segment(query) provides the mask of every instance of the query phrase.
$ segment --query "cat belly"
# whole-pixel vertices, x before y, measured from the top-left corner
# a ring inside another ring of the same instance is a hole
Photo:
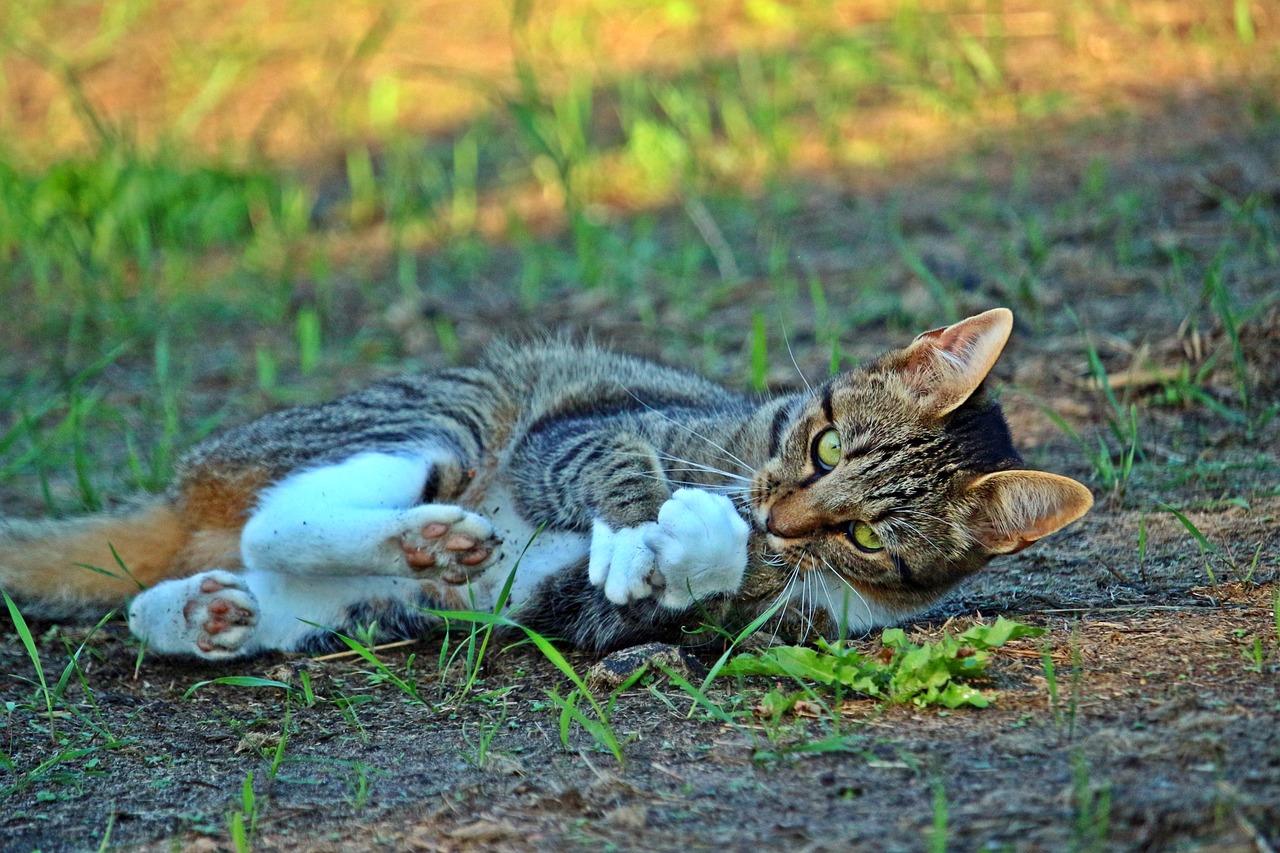
[[[503,541],[500,557],[478,578],[472,581],[476,607],[493,608],[513,569],[515,574],[507,604],[508,611],[518,609],[545,578],[584,562],[589,554],[590,540],[589,534],[560,530],[539,530],[519,513],[512,492],[505,484],[497,483],[489,489],[483,499],[475,503],[472,509],[489,520]]]

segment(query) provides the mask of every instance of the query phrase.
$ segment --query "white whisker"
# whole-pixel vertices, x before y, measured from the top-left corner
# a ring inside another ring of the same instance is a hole
[[[930,519],[950,528],[972,544],[981,546],[982,544],[969,530],[957,523],[920,510],[901,507],[893,510],[892,512],[917,515],[926,518]]]
[[[634,457],[647,457],[652,456],[663,462],[672,462],[690,466],[694,470],[699,470],[748,483],[752,482],[752,478],[694,461],[678,457],[655,450],[653,454],[638,452],[625,453],[620,451],[619,455]],[[683,469],[665,469],[669,470],[685,470]]]
[[[904,519],[898,518],[896,522],[909,529],[915,533],[918,537],[936,552],[939,556],[945,560],[947,556],[946,552],[921,531],[918,527]]]
[[[867,616],[867,621],[872,622],[872,611],[869,604],[861,593],[845,578],[824,558],[820,558],[825,566],[837,580],[844,584],[852,594],[861,604]],[[847,613],[841,615],[845,617],[846,628],[848,626]],[[863,636],[867,635],[868,631],[864,629]]]
[[[810,394],[814,394],[814,389],[801,369],[796,359],[790,343],[785,324],[781,324],[781,329],[787,351],[791,361],[807,390]]]
[[[754,468],[730,451],[688,426],[681,423],[660,410],[650,405],[629,389],[623,389],[648,410],[677,427],[700,439],[723,454],[726,461],[732,461],[739,465],[743,470],[754,473]]]

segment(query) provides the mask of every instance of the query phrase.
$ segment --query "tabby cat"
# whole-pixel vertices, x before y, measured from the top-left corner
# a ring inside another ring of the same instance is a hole
[[[1085,514],[1092,502],[1089,490],[1066,477],[1022,469],[1000,409],[982,385],[1011,333],[1012,314],[999,308],[919,336],[911,345],[805,391],[759,400],[745,398],[693,375],[582,344],[493,345],[478,366],[395,378],[329,403],[277,412],[198,444],[182,461],[170,490],[113,512],[57,522],[0,521],[0,582],[30,614],[59,619],[96,613],[128,602],[129,627],[155,651],[208,659],[237,658],[269,650],[312,651],[335,646],[333,632],[373,631],[379,640],[423,635],[440,623],[426,609],[490,609],[510,579],[508,613],[528,627],[600,651],[681,634],[709,618],[740,627],[775,604],[779,629],[794,638],[864,631],[925,609],[994,556],[1017,551]]]

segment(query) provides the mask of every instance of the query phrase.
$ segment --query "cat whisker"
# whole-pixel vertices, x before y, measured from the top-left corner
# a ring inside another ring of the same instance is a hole
[[[931,539],[927,536],[918,527],[902,518],[898,518],[895,522],[914,532],[919,538],[942,558],[947,559],[947,552],[939,546]]]
[[[779,611],[774,618],[775,622],[774,630],[770,638],[770,645],[776,642],[778,634],[786,617],[790,593],[799,575],[798,566],[793,569],[787,582],[779,593],[770,603],[768,609],[779,605]],[[778,565],[783,566],[787,565],[780,555],[776,556],[782,561]]]
[[[679,486],[685,486],[720,493],[724,486],[716,484],[711,484],[699,481],[674,479],[673,478],[649,474],[643,474],[637,473],[635,476],[662,482],[670,483]],[[729,495],[725,495],[728,497],[733,498]]]
[[[871,622],[872,612],[870,606],[863,595],[824,558],[820,558],[824,565],[834,578],[840,581],[858,601],[862,606],[867,616],[867,621]],[[869,631],[864,630],[863,635],[865,637]]]
[[[695,469],[712,473],[728,478],[750,483],[754,478],[721,469],[713,466],[661,452],[655,452],[653,455],[663,462],[672,462],[690,466]],[[628,454],[619,454],[634,457],[646,456],[650,454],[636,452]]]
[[[840,623],[840,619],[835,611],[836,602],[832,597],[830,589],[825,579],[825,573],[820,570],[815,573],[822,588],[823,594],[826,601],[826,608],[832,623],[838,626]]]
[[[720,452],[726,460],[737,463],[743,470],[754,473],[754,468],[732,452],[687,425],[680,422],[650,405],[629,389],[624,388],[632,397],[649,411],[655,414],[678,428],[703,441]]]
[[[782,333],[787,351],[791,361],[802,381],[807,391],[811,394],[815,393],[812,386],[798,364],[791,346],[785,324],[782,324]]]
[[[942,524],[952,529],[971,544],[981,546],[982,544],[969,530],[956,522],[919,510],[903,507],[894,510],[894,512],[905,514],[912,514],[927,518]]]

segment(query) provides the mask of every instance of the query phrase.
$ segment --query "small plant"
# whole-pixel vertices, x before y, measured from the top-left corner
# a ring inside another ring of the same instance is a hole
[[[507,713],[507,706],[505,702],[500,702],[501,711],[497,720],[478,723],[479,737],[473,742],[467,733],[465,723],[462,729],[462,737],[475,753],[467,759],[478,768],[483,768],[488,764],[490,746],[495,736],[506,721]]]
[[[1174,515],[1196,542],[1199,548],[1202,564],[1211,586],[1218,587],[1219,581],[1213,567],[1211,557],[1215,557],[1231,571],[1237,582],[1247,585],[1252,583],[1261,555],[1263,543],[1259,542],[1250,561],[1247,565],[1239,563],[1229,552],[1225,552],[1209,540],[1184,513],[1170,505],[1164,503],[1160,505]]]
[[[242,786],[241,793],[241,807],[229,813],[227,817],[228,830],[234,850],[238,853],[246,853],[253,849],[253,841],[259,814],[259,810],[253,788],[254,772],[249,770]]]
[[[1061,729],[1063,713],[1060,700],[1056,669],[1052,654],[1051,647],[1046,643],[1042,650],[1042,662],[1044,670],[1049,702],[1050,711],[1053,718],[1055,727]]]
[[[928,847],[929,853],[946,853],[948,837],[948,819],[949,809],[944,780],[940,771],[934,780],[933,793],[933,824],[928,835]]]
[[[1073,780],[1072,793],[1075,812],[1074,837],[1074,850],[1089,851],[1106,849],[1110,828],[1112,793],[1111,785],[1108,781],[1095,785],[1091,780],[1089,763],[1083,753],[1077,750],[1072,756],[1072,774]]]
[[[993,697],[964,682],[982,675],[991,657],[990,650],[1016,638],[1040,636],[1044,630],[999,618],[994,624],[974,626],[956,637],[945,635],[935,643],[920,645],[910,642],[901,628],[884,629],[881,639],[884,647],[879,655],[868,657],[851,649],[819,640],[819,649],[791,645],[768,650],[760,655],[742,654],[722,668],[722,675],[788,676],[801,681],[847,689],[893,703],[910,702],[919,706],[940,705],[950,708],[965,706],[986,707]]]

